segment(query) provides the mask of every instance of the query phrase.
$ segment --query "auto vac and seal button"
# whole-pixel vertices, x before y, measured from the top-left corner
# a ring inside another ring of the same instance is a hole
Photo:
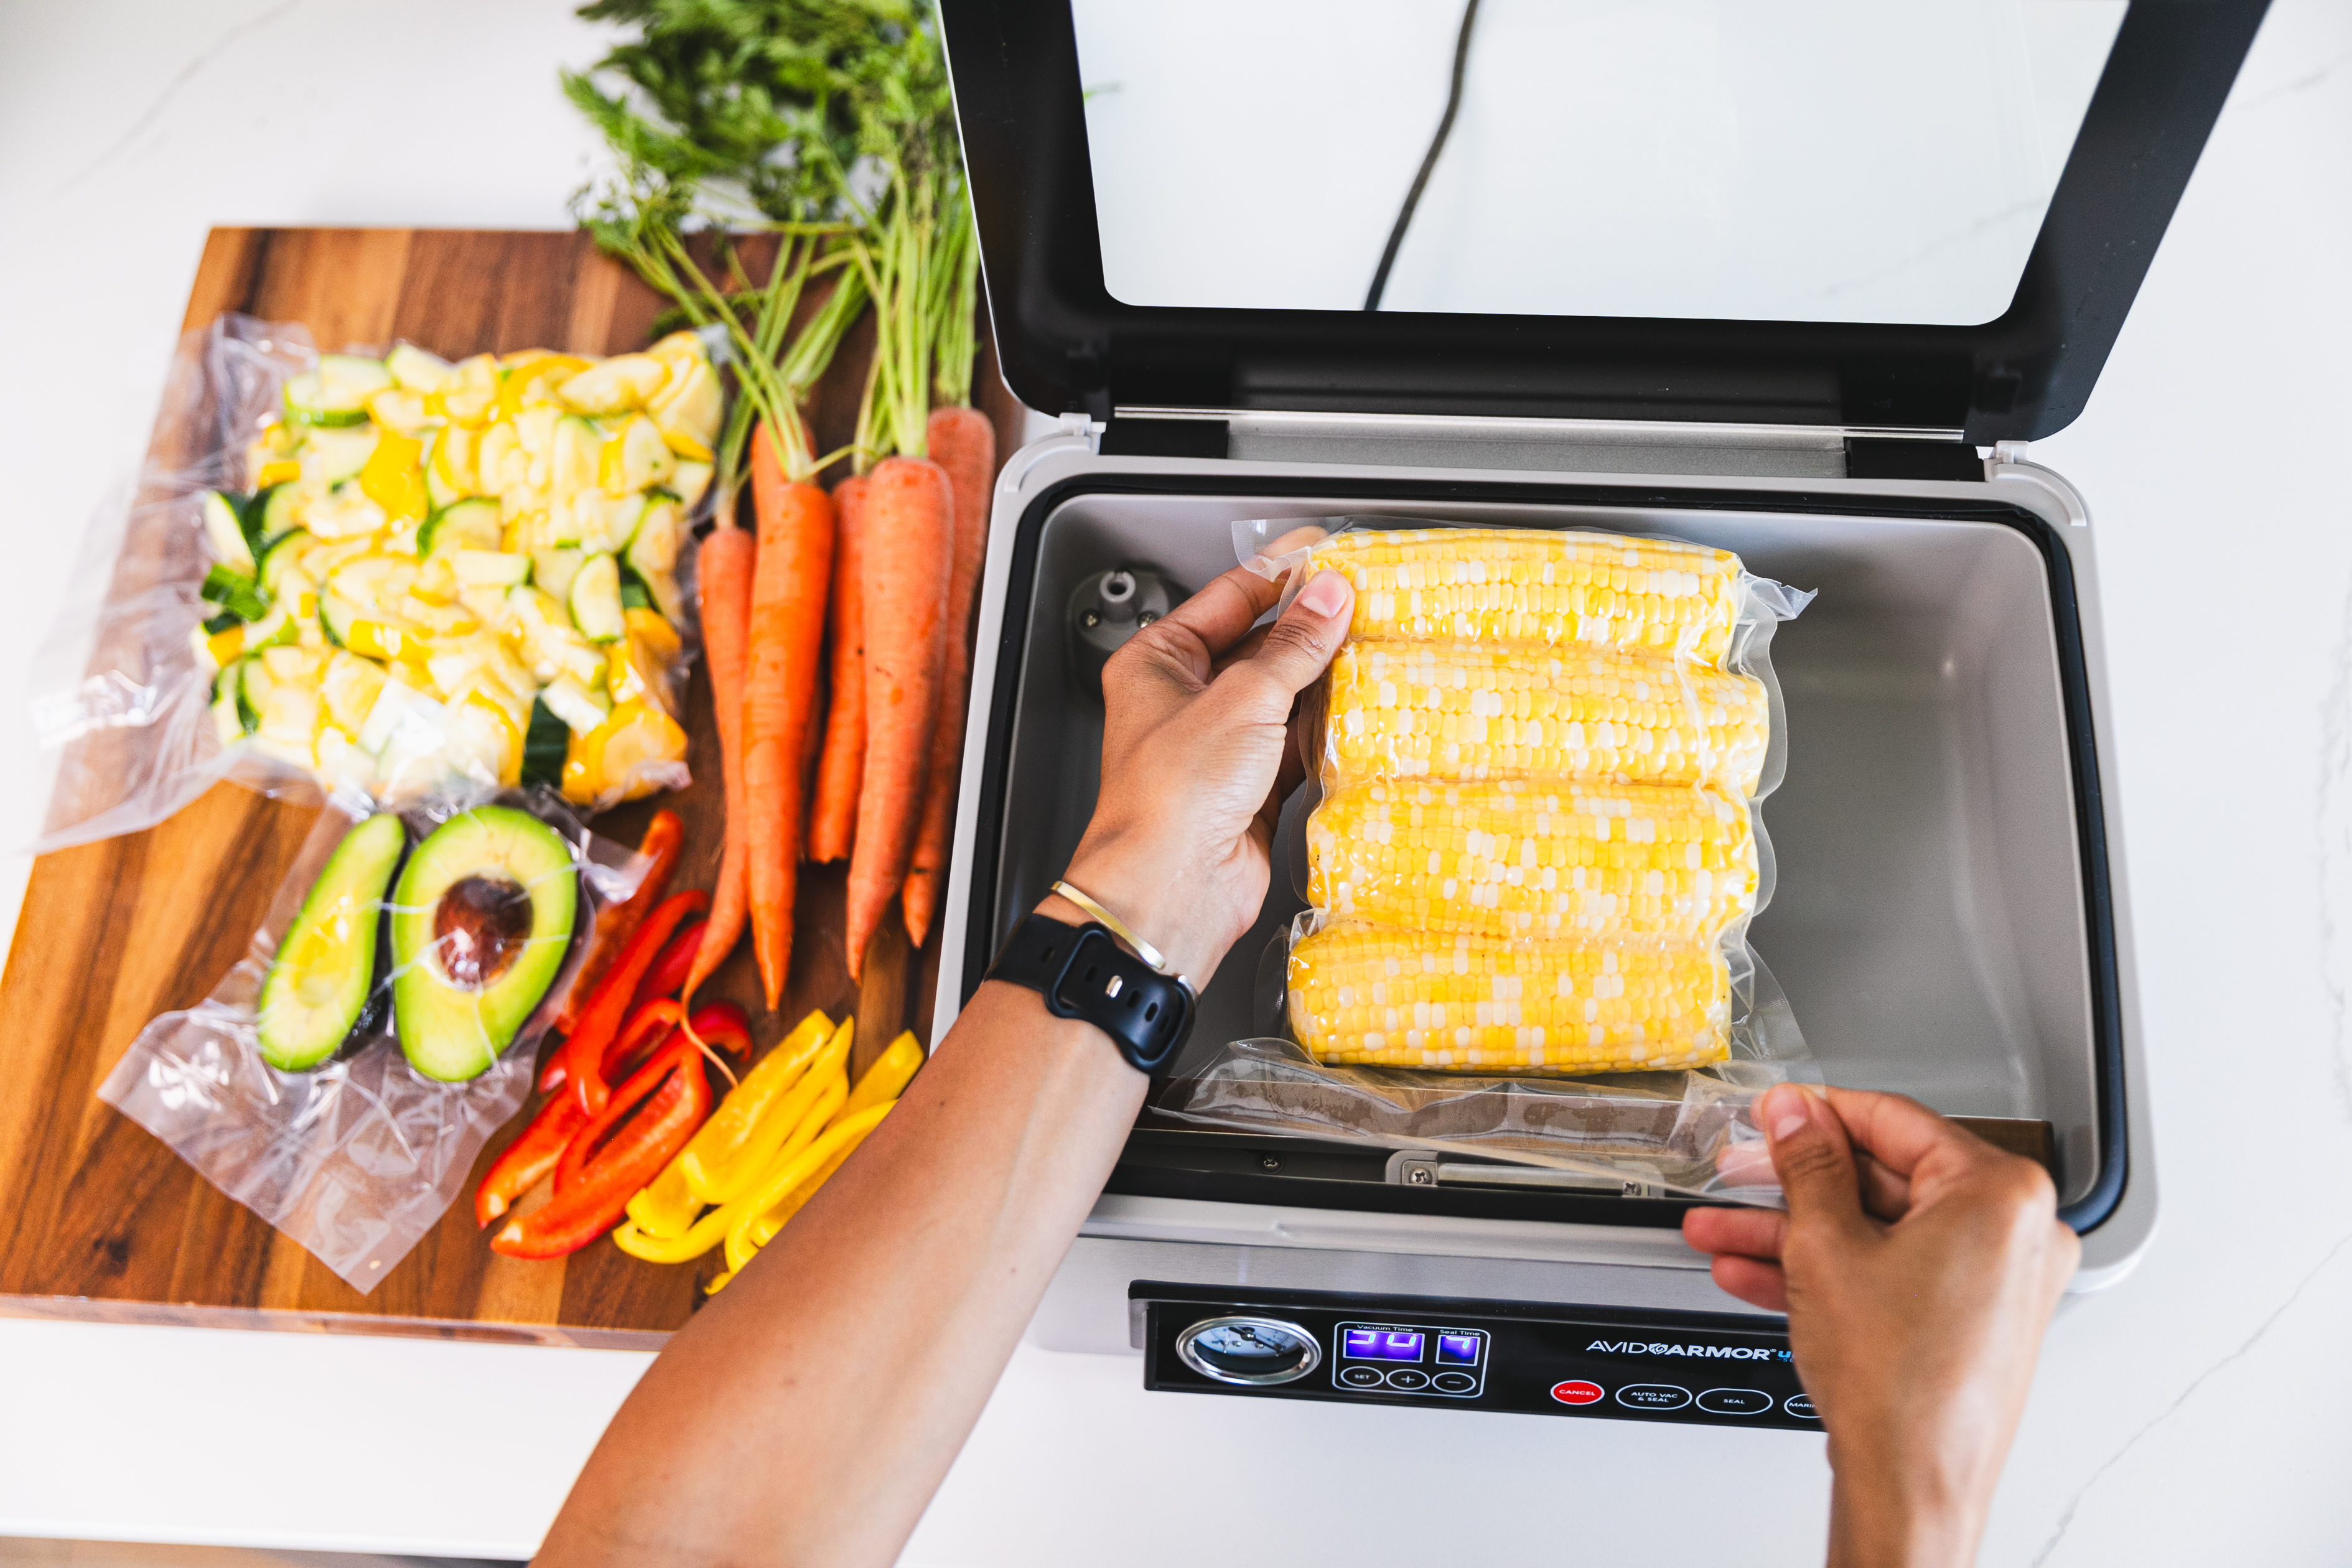
[[[1675,1385],[1654,1384],[1636,1384],[1619,1388],[1615,1395],[1616,1402],[1625,1407],[1636,1409],[1664,1410],[1676,1409],[1692,1403],[1693,1396],[1686,1389]]]
[[[1788,1415],[1804,1419],[1818,1420],[1820,1416],[1809,1394],[1800,1394],[1784,1400],[1781,1407]]]
[[[1437,1374],[1432,1381],[1432,1387],[1438,1392],[1455,1394],[1472,1392],[1476,1386],[1476,1379],[1472,1374],[1457,1372],[1449,1372]]]
[[[1555,1384],[1550,1391],[1551,1396],[1558,1402],[1571,1405],[1586,1405],[1603,1398],[1604,1390],[1595,1384],[1581,1380],[1569,1380]]]
[[[1430,1381],[1428,1374],[1412,1368],[1400,1368],[1390,1371],[1386,1375],[1386,1381],[1389,1386],[1402,1391],[1415,1392],[1426,1387]]]
[[[1696,1407],[1703,1412],[1722,1415],[1752,1415],[1770,1412],[1774,1403],[1772,1396],[1763,1391],[1742,1388],[1716,1388],[1700,1393],[1696,1401]]]
[[[1343,1368],[1339,1374],[1339,1381],[1346,1385],[1360,1388],[1378,1386],[1382,1381],[1382,1373],[1377,1367],[1356,1365]]]

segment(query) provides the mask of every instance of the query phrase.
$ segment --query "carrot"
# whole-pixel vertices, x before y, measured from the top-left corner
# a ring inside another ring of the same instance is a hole
[[[863,626],[861,517],[866,478],[856,475],[840,481],[832,493],[840,529],[832,599],[831,699],[809,826],[809,856],[814,861],[829,862],[848,858],[853,842],[866,740],[865,655]]]
[[[774,1008],[781,999],[789,967],[793,899],[803,813],[803,752],[815,699],[834,549],[835,520],[830,497],[814,484],[790,479],[765,426],[755,429],[752,443],[752,490],[760,534],[753,573],[742,732],[747,889],[754,949],[768,1007]]]
[[[688,1005],[699,984],[722,963],[740,938],[748,910],[746,822],[743,785],[743,697],[756,542],[752,533],[730,525],[719,528],[704,542],[698,556],[702,622],[721,753],[725,817],[722,858],[715,887],[711,919],[706,925],[681,996]]]
[[[952,489],[946,472],[924,458],[890,458],[872,469],[863,504],[863,614],[866,632],[867,730],[864,778],[848,880],[846,922],[848,967],[853,982],[860,977],[865,949],[906,876],[919,824],[945,654],[954,530]]]
[[[995,431],[987,417],[971,407],[939,407],[929,415],[927,442],[931,460],[947,472],[953,495],[954,546],[948,605],[945,658],[922,816],[901,902],[912,946],[921,948],[944,887],[964,727],[970,678],[969,629],[986,546],[990,488],[995,472]]]

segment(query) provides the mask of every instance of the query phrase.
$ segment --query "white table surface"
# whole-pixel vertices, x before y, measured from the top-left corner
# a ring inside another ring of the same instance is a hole
[[[2341,1563],[2352,1540],[2343,1435],[2352,1378],[2339,1328],[2352,1311],[2352,507],[2339,473],[2352,412],[2352,8],[2279,0],[2254,49],[2085,416],[2034,452],[2081,486],[2099,530],[2122,799],[2163,1194],[2162,1230],[2139,1272],[2059,1321],[1991,1523],[1986,1563]],[[16,0],[0,32],[0,279],[18,304],[0,378],[0,438],[13,500],[1,520],[21,611],[0,619],[0,710],[17,715],[47,610],[38,585],[68,572],[85,520],[143,442],[205,228],[216,223],[560,226],[593,144],[554,90],[553,65],[593,58],[599,40],[561,5],[514,0],[98,0],[41,6]],[[1776,1435],[1145,1394],[1135,1360],[1022,1351],[906,1555],[918,1564],[1574,1561],[1765,1566],[1819,1561],[1827,1478],[1818,1441]],[[530,1551],[642,1356],[389,1340],[0,1321],[0,1532],[520,1556]],[[47,786],[23,762],[0,774],[0,832],[28,837]],[[0,904],[13,920],[26,866],[15,857]]]

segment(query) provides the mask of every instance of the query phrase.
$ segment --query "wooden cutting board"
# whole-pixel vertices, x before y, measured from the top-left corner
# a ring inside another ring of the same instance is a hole
[[[362,1295],[96,1097],[97,1088],[151,1017],[198,1003],[241,955],[316,814],[224,784],[158,827],[37,859],[0,987],[0,1313],[74,1319],[404,1333],[583,1345],[650,1346],[687,1321],[720,1259],[666,1268],[632,1260],[604,1240],[562,1262],[499,1258],[473,1224],[468,1194],[373,1292]],[[577,233],[219,228],[208,237],[184,321],[194,331],[226,311],[305,325],[320,348],[411,341],[447,357],[541,347],[605,355],[644,346],[665,302]],[[842,931],[843,870],[804,868],[797,899],[793,972],[784,1007],[763,1016],[748,943],[704,991],[745,1004],[763,1047],[812,1007],[856,1011],[861,1059],[929,1012],[938,941],[918,954],[877,942],[861,994],[847,982]],[[718,752],[706,672],[697,666],[687,703],[693,785],[598,817],[596,829],[634,845],[656,805],[676,808],[688,829],[676,887],[710,886],[720,850]],[[848,443],[872,343],[870,317],[844,348],[809,408],[819,451]],[[186,385],[173,384],[158,416],[152,452],[173,464],[202,437]],[[1000,456],[1018,445],[1021,417],[984,340],[974,395],[997,426]],[[134,527],[117,568],[115,595],[137,590],[163,552]],[[530,1106],[482,1152],[474,1180],[528,1118]],[[756,277],[771,253],[752,243],[744,255]]]

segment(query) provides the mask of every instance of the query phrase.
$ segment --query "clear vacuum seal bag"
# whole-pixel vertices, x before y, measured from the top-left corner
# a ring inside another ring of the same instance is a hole
[[[99,1095],[146,1128],[224,1192],[290,1237],[363,1293],[382,1280],[455,1201],[481,1148],[529,1095],[537,1045],[568,994],[599,910],[627,899],[645,872],[640,855],[587,832],[550,791],[484,793],[394,812],[377,810],[365,795],[332,796],[282,884],[246,956],[196,1007],[152,1020],[105,1080]]]
[[[1236,1042],[1201,1071],[1166,1085],[1154,1103],[1165,1114],[1230,1130],[1318,1135],[1585,1169],[1685,1194],[1753,1196],[1753,1167],[1723,1157],[1757,1135],[1743,1109],[1771,1082],[1813,1075],[1792,1016],[1748,942],[1748,924],[1769,899],[1774,866],[1757,808],[1782,774],[1786,728],[1769,657],[1772,630],[1811,598],[1747,573],[1734,553],[1675,541],[1584,531],[1338,520],[1235,526],[1242,557],[1292,593],[1315,570],[1341,570],[1357,594],[1349,641],[1307,703],[1314,804],[1305,825],[1305,911],[1261,977],[1266,1038]]]

